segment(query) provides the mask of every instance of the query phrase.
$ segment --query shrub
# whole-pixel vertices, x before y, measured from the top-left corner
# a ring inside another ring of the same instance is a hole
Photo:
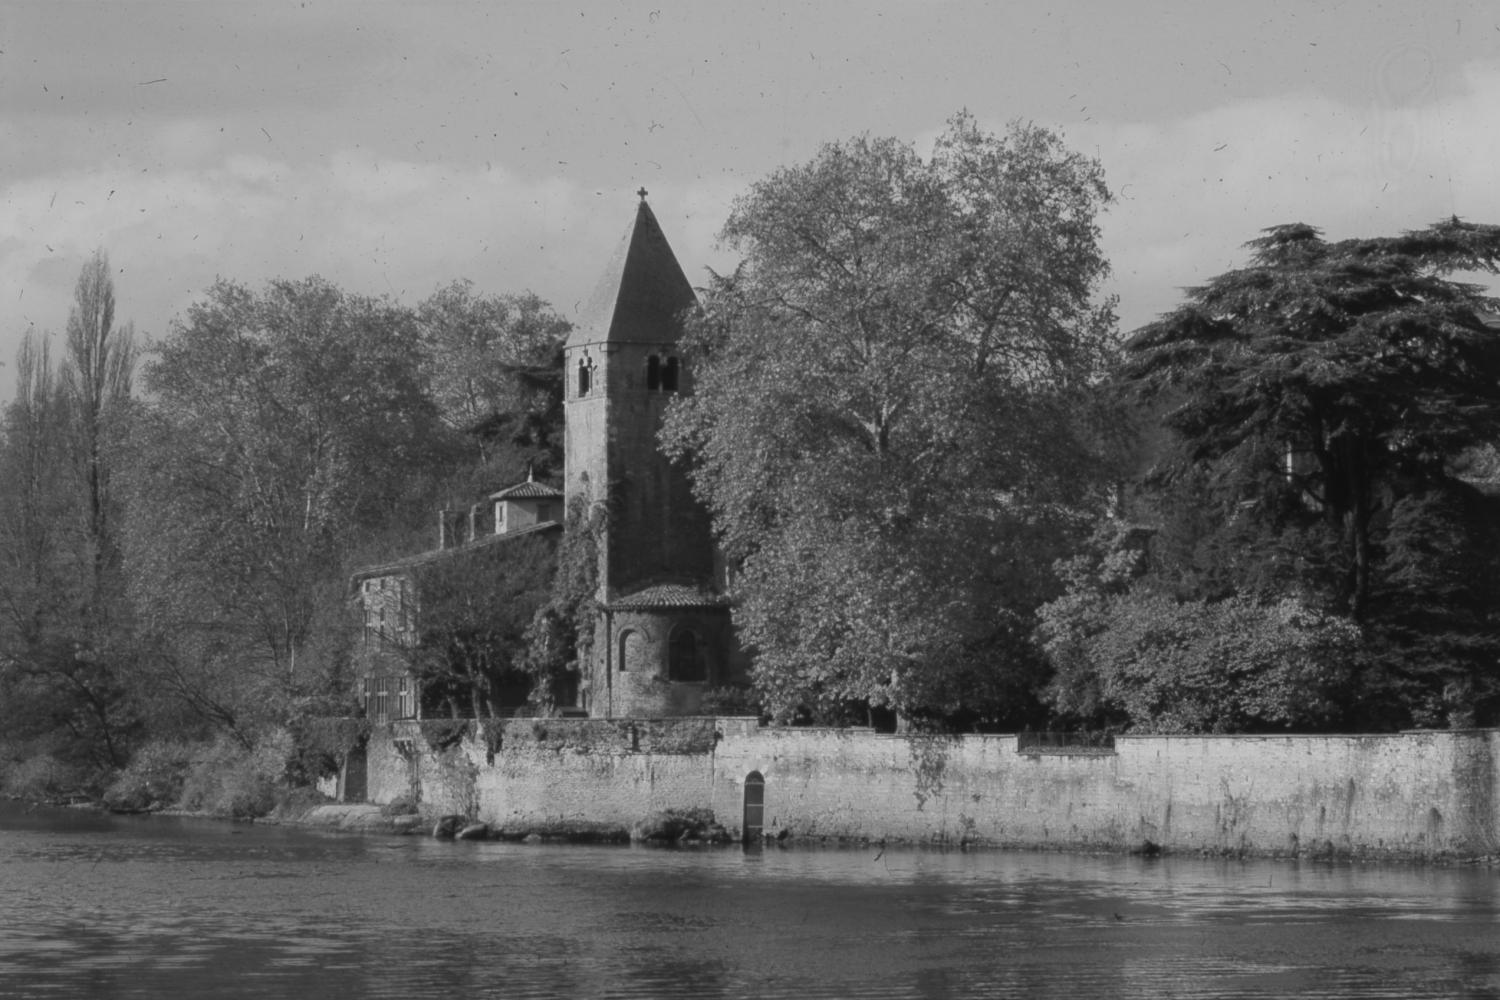
[[[750,688],[738,686],[725,686],[707,689],[704,693],[700,710],[703,715],[731,716],[760,716],[764,714],[761,704]]]
[[[33,801],[55,800],[69,797],[87,785],[88,775],[81,766],[65,762],[49,754],[40,754],[0,766],[0,792],[7,796]]]
[[[261,737],[248,751],[238,742],[224,738],[204,748],[196,757],[184,781],[180,804],[183,808],[236,818],[254,818],[268,815],[276,806],[279,798],[286,788],[286,769],[295,749],[292,737],[284,730],[275,730]]]
[[[106,790],[103,797],[105,805],[113,811],[136,812],[163,808],[177,803],[181,798],[185,779],[192,765],[196,747],[179,741],[155,740],[140,748]]]

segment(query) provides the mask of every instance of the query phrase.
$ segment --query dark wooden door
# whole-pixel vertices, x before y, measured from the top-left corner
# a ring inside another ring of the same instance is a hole
[[[361,742],[359,746],[349,751],[345,759],[341,800],[346,803],[364,803],[367,797],[368,763],[366,743]]]

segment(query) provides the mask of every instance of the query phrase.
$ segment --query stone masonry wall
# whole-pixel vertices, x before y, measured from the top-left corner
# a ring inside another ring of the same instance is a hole
[[[1129,849],[1150,841],[1170,850],[1374,855],[1493,854],[1500,850],[1500,729],[1367,736],[1122,737],[1113,753],[1018,753],[1014,736],[879,735],[869,731],[759,727],[745,719],[601,720],[518,720],[501,723],[498,740],[473,733],[441,754],[424,747],[415,765],[371,740],[370,800],[380,802],[407,793],[415,766],[424,811],[465,813],[499,828],[604,824],[628,827],[660,810],[709,807],[732,833],[740,830],[745,776],[758,771],[765,779],[765,830],[799,837],[1089,849]]]

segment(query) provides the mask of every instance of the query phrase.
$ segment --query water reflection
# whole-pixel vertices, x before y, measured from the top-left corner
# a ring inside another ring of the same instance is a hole
[[[1152,997],[1359,996],[1500,997],[1500,880],[1488,870],[912,851],[769,850],[759,853],[447,843],[411,838],[359,837],[175,819],[129,819],[58,811],[23,812],[0,803],[0,997],[402,997],[439,994],[468,997]]]

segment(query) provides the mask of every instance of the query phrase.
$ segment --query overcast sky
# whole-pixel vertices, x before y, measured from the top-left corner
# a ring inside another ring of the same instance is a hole
[[[1075,3],[853,2],[769,6],[702,2],[390,4],[302,1],[286,3],[0,3],[0,359],[8,364],[25,329],[63,330],[78,269],[102,245],[114,265],[120,316],[155,338],[219,275],[256,286],[271,278],[320,274],[351,290],[416,302],[453,279],[470,278],[481,292],[536,291],[568,316],[591,289],[644,187],[690,278],[733,265],[714,240],[735,195],[776,167],[808,160],[824,142],[867,131],[926,145],[962,107],[996,130],[1020,117],[1060,130],[1073,147],[1100,158],[1117,199],[1102,223],[1125,331],[1176,305],[1181,289],[1243,261],[1242,244],[1268,225],[1303,220],[1334,238],[1392,233],[1450,216],[1500,223],[1500,6],[1487,2],[1079,2]],[[0,371],[0,399],[12,396],[13,366]]]

